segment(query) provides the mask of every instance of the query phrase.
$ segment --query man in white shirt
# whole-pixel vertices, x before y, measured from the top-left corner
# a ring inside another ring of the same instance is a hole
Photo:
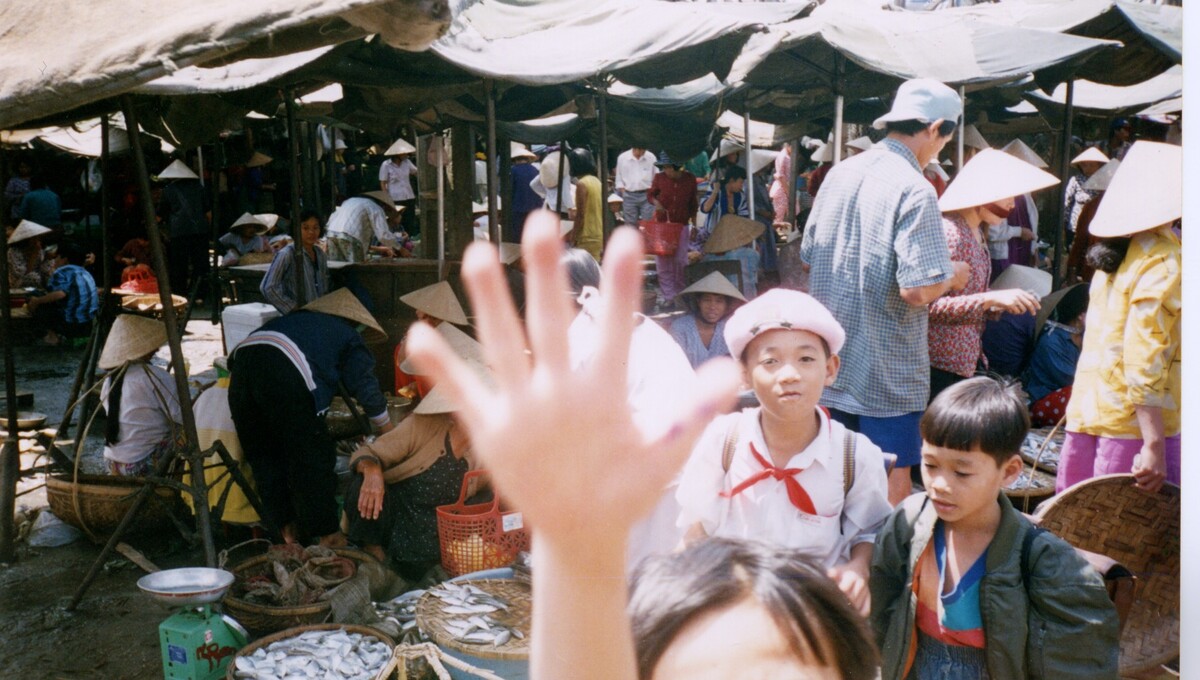
[[[403,256],[400,245],[391,229],[400,223],[401,210],[396,208],[387,194],[382,192],[369,192],[364,195],[348,199],[341,204],[330,217],[327,228],[327,241],[329,248],[329,259],[350,262],[365,262],[371,249],[381,252],[390,257]],[[379,242],[380,246],[372,246],[372,237]]]
[[[656,165],[657,159],[655,155],[640,147],[634,147],[618,155],[617,159],[614,185],[616,192],[623,200],[623,214],[625,223],[635,225],[641,221],[653,219],[654,207],[647,200],[647,194],[657,169]]]

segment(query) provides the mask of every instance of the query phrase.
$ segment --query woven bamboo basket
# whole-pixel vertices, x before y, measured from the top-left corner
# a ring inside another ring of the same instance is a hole
[[[261,638],[247,645],[238,651],[233,660],[229,663],[225,677],[229,680],[236,680],[235,675],[236,666],[234,662],[236,658],[252,654],[257,650],[273,643],[311,631],[330,631],[343,630],[348,633],[356,633],[373,636],[386,643],[389,647],[394,649],[396,645],[394,640],[376,629],[365,626],[349,624],[313,624],[292,627]]]
[[[143,487],[144,481],[141,477],[125,477],[105,475],[81,475],[76,483],[71,477],[52,475],[46,477],[47,500],[52,512],[66,523],[81,529],[98,539],[106,537],[112,533],[133,504],[133,496]],[[171,526],[169,510],[177,501],[178,493],[169,487],[157,487],[129,527],[129,531],[136,533],[158,530]]]
[[[309,604],[292,606],[273,606],[257,604],[227,594],[222,601],[226,612],[240,623],[253,636],[266,635],[294,627],[326,623],[331,615],[331,604],[327,599]],[[264,554],[246,559],[230,570],[239,578],[265,573],[270,568],[268,555]],[[333,551],[340,556],[354,560],[357,565],[375,558],[368,553],[356,549],[338,548]]]
[[[1181,566],[1180,553],[1181,502],[1179,487],[1167,483],[1159,493],[1149,494],[1134,487],[1132,474],[1099,476],[1073,486],[1040,508],[1037,513],[1041,525],[1076,547],[1108,556],[1129,568],[1138,578],[1136,594],[1121,636],[1120,674],[1128,676],[1155,669],[1179,655]]]
[[[473,665],[491,670],[503,677],[511,677],[507,670],[517,666],[525,666],[529,662],[532,594],[529,585],[510,579],[477,579],[457,583],[469,583],[508,603],[508,611],[501,610],[488,615],[500,624],[520,630],[525,636],[523,640],[515,637],[501,647],[463,643],[449,634],[442,625],[446,621],[464,616],[444,613],[441,600],[429,594],[423,595],[417,604],[416,617],[418,627],[436,644],[446,652]]]

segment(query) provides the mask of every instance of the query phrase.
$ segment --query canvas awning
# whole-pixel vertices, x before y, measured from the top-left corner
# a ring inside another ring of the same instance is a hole
[[[0,39],[6,47],[0,54],[0,128],[8,128],[127,92],[135,87],[188,66],[218,61],[277,56],[313,49],[376,33],[396,47],[420,51],[443,34],[452,16],[443,4],[421,0],[222,0],[162,0],[134,3],[105,0],[43,0],[8,4]]]
[[[1074,87],[1073,106],[1077,114],[1107,117],[1124,113],[1130,113],[1165,100],[1181,98],[1183,83],[1183,66],[1173,66],[1165,72],[1144,82],[1125,87],[1100,84],[1085,80],[1077,80]],[[1066,85],[1062,84],[1051,94],[1036,90],[1025,93],[1026,100],[1048,119],[1060,120],[1065,106]]]

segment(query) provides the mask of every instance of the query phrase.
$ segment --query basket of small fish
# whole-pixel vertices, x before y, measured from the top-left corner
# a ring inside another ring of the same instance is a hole
[[[452,576],[456,576],[506,566],[512,563],[520,552],[530,548],[530,531],[524,527],[521,512],[501,510],[499,496],[494,494],[491,502],[467,505],[469,483],[476,477],[486,473],[479,471],[472,471],[465,474],[458,502],[437,507],[436,511],[442,567]]]
[[[481,579],[458,582],[446,582],[425,592],[419,599],[415,612],[417,625],[444,653],[474,667],[488,670],[508,680],[522,679],[528,676],[529,638],[531,615],[531,590],[528,585],[509,579]],[[449,672],[452,678],[478,678],[450,667]]]
[[[302,625],[326,622],[330,616],[331,606],[328,598],[332,589],[353,577],[359,564],[370,556],[355,550],[325,548],[320,546],[275,545],[264,554],[247,559],[231,569],[237,579],[223,601],[226,611],[254,635],[262,635]]]
[[[271,680],[294,677],[330,680],[376,680],[385,666],[390,662],[395,644],[390,638],[371,628],[353,625],[319,624],[291,628],[260,639],[240,650],[229,665],[226,675],[227,680]]]
[[[1055,494],[1055,476],[1026,465],[1014,482],[1004,488],[1004,492],[1015,505],[1017,500],[1022,500],[1021,511],[1028,512],[1042,500]]]
[[[1054,427],[1030,429],[1023,442],[1020,451],[1020,455],[1027,463],[1052,474],[1056,474],[1061,451],[1065,438],[1065,432],[1062,428]]]

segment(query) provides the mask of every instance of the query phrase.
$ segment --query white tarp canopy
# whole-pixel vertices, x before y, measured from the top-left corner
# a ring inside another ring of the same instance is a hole
[[[1165,72],[1139,84],[1124,87],[1100,84],[1085,80],[1077,80],[1074,85],[1073,104],[1077,113],[1108,116],[1134,109],[1141,109],[1165,100],[1182,97],[1183,77],[1183,66],[1175,66]],[[1025,93],[1024,97],[1040,111],[1046,112],[1057,120],[1065,104],[1067,86],[1063,83],[1050,94],[1037,90]]]
[[[130,2],[123,0],[39,0],[35,2],[6,2],[0,15],[0,43],[6,48],[0,52],[0,129],[43,118],[129,91],[134,87],[192,65],[219,60],[277,56],[342,42],[376,32],[393,47],[422,50],[443,33],[451,18],[445,4],[431,0],[157,0],[153,2]]]
[[[134,93],[150,95],[180,95],[225,93],[253,88],[294,72],[312,63],[332,50],[334,46],[326,46],[314,49],[277,57],[245,59],[228,64],[210,67],[190,66],[134,88]]]

